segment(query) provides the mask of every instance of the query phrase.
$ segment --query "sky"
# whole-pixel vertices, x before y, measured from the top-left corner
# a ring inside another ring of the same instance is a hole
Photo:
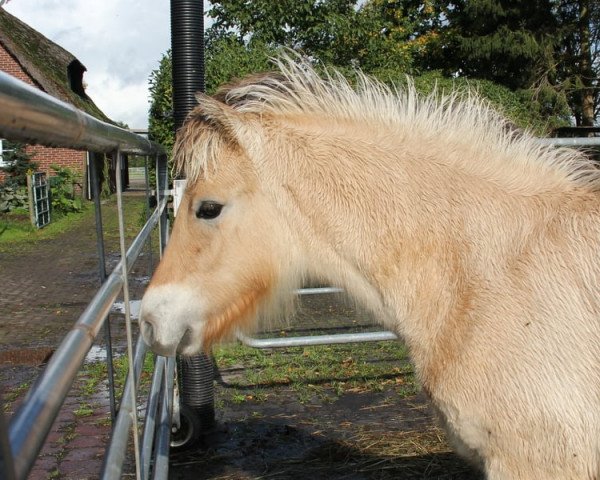
[[[149,105],[148,81],[151,71],[157,69],[162,56],[170,47],[170,1],[163,0],[9,0],[3,8],[73,54],[87,69],[84,75],[84,81],[87,86],[86,93],[110,119],[126,123],[131,128],[146,128]]]

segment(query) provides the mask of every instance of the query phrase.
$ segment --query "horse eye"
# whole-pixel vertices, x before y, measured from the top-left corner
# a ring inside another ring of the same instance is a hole
[[[219,216],[223,207],[223,205],[213,201],[203,201],[198,208],[196,212],[196,217],[200,219],[213,219]]]

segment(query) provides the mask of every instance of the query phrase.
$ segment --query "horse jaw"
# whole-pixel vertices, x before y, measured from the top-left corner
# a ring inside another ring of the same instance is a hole
[[[140,327],[143,338],[147,345],[157,354],[167,356],[174,356],[177,352],[187,356],[199,352],[203,349],[202,341],[204,326],[204,315],[205,307],[198,292],[180,284],[168,283],[148,288],[142,300],[140,319]]]

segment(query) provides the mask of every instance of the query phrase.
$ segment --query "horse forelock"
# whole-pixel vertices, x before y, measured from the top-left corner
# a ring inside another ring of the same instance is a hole
[[[492,172],[499,169],[521,182],[522,171],[530,168],[534,171],[547,170],[560,182],[565,179],[570,185],[600,190],[600,172],[586,155],[571,149],[543,145],[527,131],[516,132],[514,126],[474,91],[457,91],[446,95],[436,90],[428,95],[420,95],[409,78],[405,88],[392,88],[360,72],[356,72],[356,84],[352,85],[339,71],[331,70],[321,75],[306,61],[284,54],[273,60],[279,71],[271,73],[255,74],[221,88],[214,97],[240,113],[254,114],[259,117],[280,118],[317,118],[335,122],[355,122],[361,130],[371,127],[375,130],[397,131],[403,138],[411,137],[421,144],[425,140],[435,140],[441,144],[454,142],[485,153],[486,158],[483,162],[480,157],[470,156],[480,164],[467,165],[468,169]],[[213,127],[198,114],[195,122],[188,126],[177,147],[177,168],[189,177],[196,178],[214,166],[220,148],[226,145],[235,146],[235,141],[220,129]],[[197,128],[199,120],[203,128]]]
[[[183,127],[179,130],[175,144],[173,148],[174,170],[176,175],[185,177],[192,183],[215,172],[220,154],[224,148],[238,148],[236,141],[222,129],[203,114],[201,108],[196,107],[191,113]]]

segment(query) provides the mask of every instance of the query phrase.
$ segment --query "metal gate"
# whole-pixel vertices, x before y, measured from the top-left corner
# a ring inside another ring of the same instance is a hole
[[[0,408],[0,478],[23,480],[28,476],[89,349],[107,323],[107,317],[118,295],[123,292],[126,308],[127,345],[130,369],[118,412],[112,426],[111,440],[106,449],[104,465],[99,478],[116,479],[121,477],[129,433],[133,427],[137,478],[167,478],[174,374],[174,360],[156,356],[143,430],[138,432],[136,391],[147,350],[141,338],[134,340],[129,309],[128,274],[154,227],[158,225],[161,253],[166,241],[168,229],[166,210],[167,169],[165,152],[160,146],[130,132],[102,122],[0,71],[0,136],[23,142],[87,150],[91,152],[90,177],[96,208],[99,267],[102,286],[63,340],[17,412],[6,423]],[[100,156],[111,156],[120,171],[125,153],[139,154],[155,160],[157,176],[156,195],[158,205],[129,248],[125,249],[122,209],[122,189],[121,175],[117,175],[121,260],[113,271],[107,275],[105,269],[97,169]],[[47,219],[48,188],[41,175],[32,178],[36,210],[41,226]],[[108,355],[108,371],[112,371],[112,358]],[[112,409],[116,411],[116,401],[113,394]]]
[[[28,176],[28,187],[30,198],[30,207],[32,218],[32,222],[38,229],[50,224],[50,193],[46,172],[36,172]]]

